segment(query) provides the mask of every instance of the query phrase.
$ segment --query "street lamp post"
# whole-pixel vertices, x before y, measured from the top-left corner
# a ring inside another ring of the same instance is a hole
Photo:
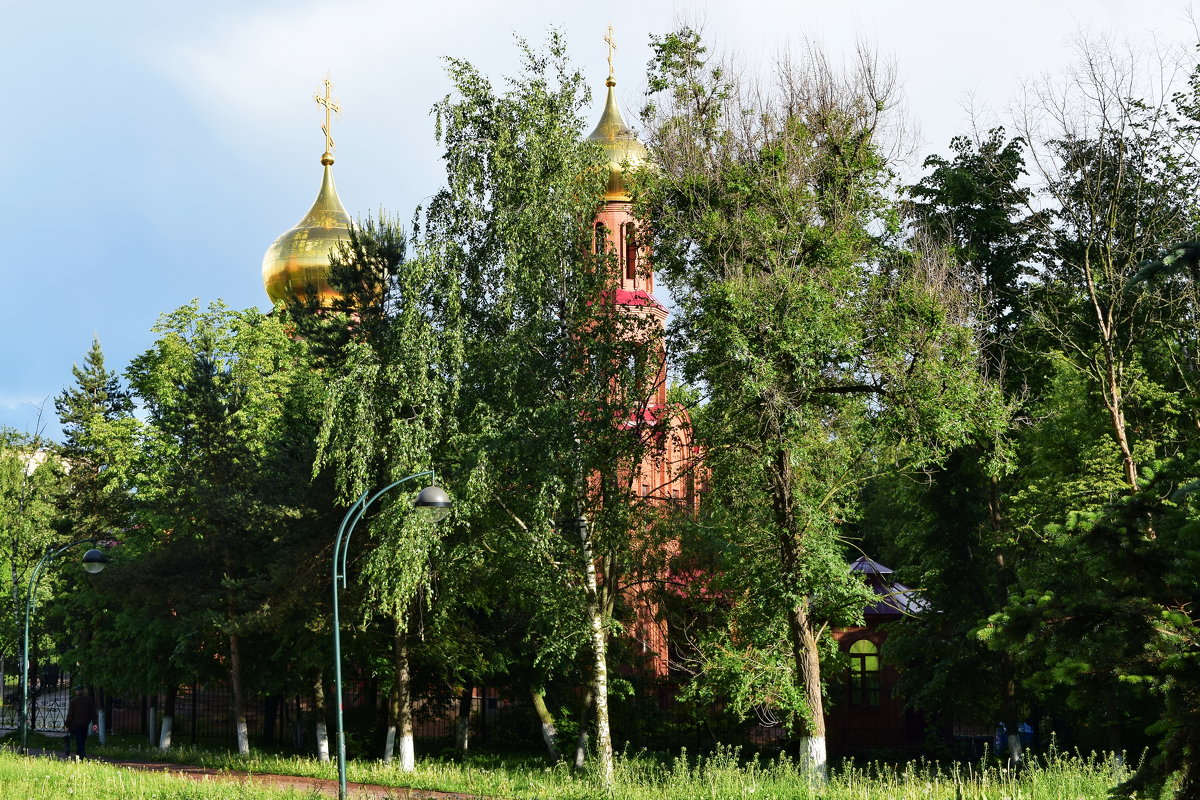
[[[97,542],[96,538],[85,538],[56,549],[49,548],[39,561],[31,575],[25,610],[21,667],[21,681],[22,703],[19,721],[22,752],[28,753],[29,689],[29,675],[30,621],[36,605],[36,590],[38,581],[44,568],[56,557],[66,551],[81,544],[88,543],[94,545],[84,555],[82,562],[84,569],[91,574],[99,573],[104,568],[107,558],[104,553],[94,547]]]
[[[381,496],[392,489],[413,479],[426,477],[435,478],[432,470],[408,476],[386,486],[373,494],[365,491],[348,510],[341,523],[335,542],[333,561],[332,601],[336,696],[337,752],[339,783],[339,800],[346,800],[347,792],[346,767],[346,754],[344,728],[338,581],[345,587],[347,580],[347,564],[350,538],[356,525],[368,508]],[[431,484],[420,491],[413,506],[430,514],[433,521],[440,521],[449,513],[451,502],[444,490]]]

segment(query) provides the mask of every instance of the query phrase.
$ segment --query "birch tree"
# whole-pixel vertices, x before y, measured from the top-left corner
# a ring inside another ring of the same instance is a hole
[[[583,111],[589,98],[581,74],[568,63],[563,37],[551,31],[543,51],[520,41],[521,69],[500,91],[470,63],[454,59],[447,62],[454,92],[435,107],[446,166],[447,186],[429,203],[425,234],[429,247],[447,262],[462,290],[466,366],[459,406],[465,453],[474,454],[465,465],[479,503],[477,519],[502,530],[508,542],[506,562],[527,575],[512,584],[545,593],[520,601],[538,611],[531,627],[548,635],[527,636],[534,668],[550,671],[577,652],[587,653],[600,773],[605,780],[613,779],[613,749],[608,710],[608,639],[617,626],[618,597],[643,548],[652,548],[649,520],[654,516],[634,485],[636,468],[670,421],[644,413],[658,365],[645,354],[657,352],[658,341],[648,321],[615,305],[616,259],[595,245],[593,224],[609,173],[598,146],[585,142]]]
[[[333,259],[331,284],[341,293],[328,309],[293,309],[294,318],[316,354],[316,365],[324,371],[327,384],[314,471],[328,470],[332,474],[339,503],[346,508],[362,494],[431,468],[453,481],[453,463],[443,448],[452,420],[445,414],[456,390],[461,362],[455,286],[436,259],[419,254],[408,260],[407,235],[396,221],[385,217],[353,228],[348,242]],[[412,614],[426,591],[445,530],[412,513],[408,485],[381,500],[352,542],[351,571],[358,573],[359,623],[381,625],[391,645],[389,687],[396,695],[390,740],[398,744],[401,770],[415,769],[411,662]]]

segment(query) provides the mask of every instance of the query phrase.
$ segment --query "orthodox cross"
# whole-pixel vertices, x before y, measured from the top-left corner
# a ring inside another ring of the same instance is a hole
[[[613,27],[609,24],[604,40],[608,48],[608,55],[607,55],[609,71],[609,79],[612,80],[614,76],[613,54],[616,49],[616,45],[613,36]]]
[[[334,148],[334,142],[332,138],[330,130],[331,120],[331,113],[336,114],[340,113],[340,106],[334,102],[331,96],[331,81],[327,74],[324,82],[325,92],[324,96],[317,94],[313,95],[314,101],[325,109],[325,123],[322,130],[326,138],[326,152],[331,154]]]

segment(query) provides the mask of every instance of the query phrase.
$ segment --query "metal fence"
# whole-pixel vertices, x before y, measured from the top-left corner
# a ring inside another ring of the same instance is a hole
[[[41,732],[62,732],[70,697],[70,675],[63,673],[54,665],[38,670],[32,670],[29,685],[30,729]],[[0,694],[0,730],[12,730],[18,727],[22,699],[19,672],[3,674],[3,690]]]

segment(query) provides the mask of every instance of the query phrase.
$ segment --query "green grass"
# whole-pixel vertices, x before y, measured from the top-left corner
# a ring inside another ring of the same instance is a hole
[[[405,788],[462,792],[476,796],[522,800],[591,800],[608,796],[628,800],[914,800],[1097,800],[1130,774],[1115,758],[1052,753],[1034,759],[1018,776],[996,767],[954,765],[946,768],[924,761],[895,766],[877,763],[844,765],[834,770],[828,785],[819,789],[810,785],[796,763],[787,758],[742,760],[736,751],[727,750],[700,757],[683,754],[666,761],[640,755],[625,755],[619,759],[615,786],[609,795],[592,772],[574,773],[564,765],[548,767],[539,759],[473,754],[462,762],[429,758],[419,760],[417,771],[408,775],[380,762],[352,761],[348,766],[349,780]],[[255,753],[248,757],[184,746],[173,750],[169,760],[212,768],[336,779],[336,765],[311,759]],[[143,794],[105,794],[103,786],[89,784],[87,797],[124,797],[143,798],[276,797],[268,792],[229,794],[233,787],[225,787],[221,794],[199,794],[191,783],[172,795],[164,782],[156,789],[139,789]],[[124,746],[112,740],[109,745],[94,752],[111,757],[164,761],[164,754],[147,746]],[[0,758],[0,800],[70,796],[51,793],[9,794],[7,771],[18,758],[9,754]],[[61,768],[77,777],[92,767],[50,763],[43,767],[37,758],[32,780]],[[161,775],[146,778],[167,781]]]
[[[22,757],[9,750],[0,750],[0,800],[149,800],[311,800],[322,795],[292,790],[274,790],[254,785],[210,779],[198,780],[152,772],[143,772],[95,762],[73,763],[45,757]]]

